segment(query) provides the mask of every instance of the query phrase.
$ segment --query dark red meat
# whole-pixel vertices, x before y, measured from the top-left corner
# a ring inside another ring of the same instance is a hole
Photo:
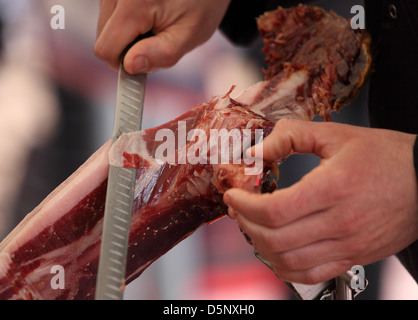
[[[92,299],[94,295],[109,163],[138,168],[127,264],[127,284],[141,274],[150,264],[199,227],[225,214],[226,208],[222,201],[222,193],[230,187],[244,188],[253,192],[261,192],[260,178],[262,174],[248,175],[245,171],[252,166],[244,162],[233,162],[242,159],[242,150],[236,153],[231,146],[229,163],[191,163],[184,160],[184,153],[197,145],[190,141],[183,146],[176,140],[175,163],[160,161],[154,155],[163,142],[155,138],[160,129],[169,129],[178,137],[180,123],[185,125],[185,132],[199,128],[209,140],[211,129],[236,130],[242,134],[246,129],[252,129],[250,145],[256,141],[255,130],[261,129],[265,137],[272,129],[275,122],[284,117],[289,117],[310,120],[319,113],[325,120],[330,118],[330,111],[350,101],[363,83],[370,64],[367,35],[363,32],[353,31],[344,19],[315,7],[300,6],[285,10],[281,8],[262,16],[258,21],[260,32],[264,39],[269,68],[266,72],[266,81],[255,84],[233,100],[228,95],[213,99],[210,103],[198,105],[180,117],[162,126],[129,135],[122,135],[111,149],[109,141],[22,221],[0,245],[0,299]],[[61,289],[54,289],[52,267],[60,265],[65,272],[65,286]]]

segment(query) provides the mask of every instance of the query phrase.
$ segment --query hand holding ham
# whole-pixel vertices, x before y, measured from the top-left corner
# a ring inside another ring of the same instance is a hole
[[[299,153],[313,153],[321,157],[320,165],[306,175],[298,182],[288,188],[277,190],[271,194],[253,194],[237,189],[231,189],[224,194],[224,201],[229,207],[229,213],[251,239],[256,250],[268,261],[279,278],[287,281],[310,284],[322,282],[342,274],[354,265],[365,265],[399,252],[418,238],[418,199],[417,182],[413,161],[413,146],[416,136],[394,131],[358,127],[333,123],[320,123],[283,119],[277,123],[274,130],[263,142],[263,159],[270,163],[287,157],[293,151]]]

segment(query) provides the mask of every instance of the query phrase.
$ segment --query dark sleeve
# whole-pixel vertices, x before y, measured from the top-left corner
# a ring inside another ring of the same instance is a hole
[[[265,9],[270,1],[256,0],[232,0],[222,22],[221,21],[220,30],[234,43],[240,45],[248,45],[255,40],[258,34],[256,22],[256,18],[266,11]]]
[[[400,252],[396,255],[400,261],[403,265],[408,271],[418,284],[418,240],[417,240],[405,249]],[[415,173],[418,182],[418,135],[415,141],[413,151],[414,161]]]
[[[284,7],[294,6],[303,1],[285,0],[232,0],[224,18],[220,26],[220,30],[234,43],[238,45],[249,45],[258,37],[258,32],[256,22],[256,18],[263,14],[265,12],[275,9],[280,5]]]
[[[396,255],[402,264],[405,268],[411,275],[418,284],[418,264],[417,266],[418,258],[418,241],[415,241],[415,242],[400,252]]]
[[[415,174],[416,172],[417,182],[418,180],[418,135],[415,141],[413,152],[414,160]]]
[[[374,69],[370,77],[370,83],[368,96],[370,125],[374,127],[395,130],[414,134],[418,134],[418,78],[416,72],[418,68],[418,18],[418,1],[414,0],[394,1],[390,7],[386,1],[376,0],[365,0],[366,26],[372,37],[374,52]]]
[[[418,40],[418,21],[416,17],[418,13],[418,1],[412,0],[396,1],[396,5],[389,6],[385,1],[377,0],[366,0],[365,3],[367,28],[372,37],[374,52],[374,70],[370,77],[369,98],[369,109],[370,123],[372,127],[383,128],[416,134],[418,133],[418,108],[417,104],[418,98],[418,79],[416,72],[418,65]],[[418,240],[396,255],[404,266],[418,283]],[[415,142],[414,151],[414,161],[416,172],[418,172],[418,149],[417,142]]]
[[[418,284],[418,241],[416,241],[405,249],[397,254],[397,256],[400,261],[413,277]],[[415,172],[418,182],[418,136],[415,141],[414,148],[414,160]]]

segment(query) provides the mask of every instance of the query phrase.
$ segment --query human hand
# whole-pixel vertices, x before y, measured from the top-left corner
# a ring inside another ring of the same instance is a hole
[[[100,12],[97,31],[98,36],[95,46],[95,54],[116,69],[119,67],[121,54],[129,44],[142,34],[152,31],[154,36],[140,41],[131,47],[126,54],[124,61],[125,70],[132,74],[143,72],[152,72],[160,68],[171,67],[185,54],[210,38],[220,23],[231,0],[199,0],[198,4],[195,0],[101,0],[100,5]]]
[[[354,265],[365,265],[399,252],[418,238],[418,198],[417,183],[413,161],[413,147],[416,136],[389,130],[363,128],[333,123],[318,123],[287,119],[280,120],[273,131],[263,142],[263,158],[270,163],[287,157],[292,151],[300,153],[313,153],[321,157],[320,165],[307,174],[298,182],[288,188],[278,190],[271,194],[253,194],[237,189],[231,189],[224,194],[224,201],[229,207],[229,213],[251,239],[255,248],[264,259],[268,261],[279,278],[286,281],[310,284],[322,282],[344,273]]]

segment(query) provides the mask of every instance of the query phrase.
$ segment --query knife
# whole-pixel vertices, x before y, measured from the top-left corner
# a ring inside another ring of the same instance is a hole
[[[136,169],[110,166],[109,171],[101,245],[95,295],[95,300],[119,300],[123,299],[125,284],[126,265],[132,209],[133,198],[136,178]],[[119,70],[116,105],[112,140],[113,144],[121,134],[141,130],[143,107],[147,74],[130,75],[123,69],[123,53]],[[140,39],[138,37],[132,44]]]

